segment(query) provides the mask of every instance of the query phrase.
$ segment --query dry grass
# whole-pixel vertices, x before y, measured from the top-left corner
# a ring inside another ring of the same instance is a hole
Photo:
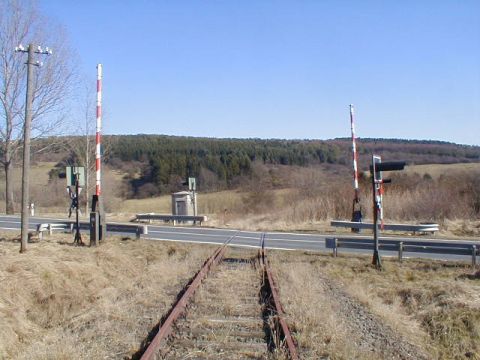
[[[163,196],[155,197],[151,198],[139,199],[129,199],[122,201],[121,212],[131,215],[141,213],[148,213],[152,212],[160,214],[167,214],[171,213],[171,195],[165,195]]]
[[[272,265],[275,270],[280,291],[281,302],[287,313],[287,321],[298,345],[300,354],[306,359],[370,359],[370,354],[358,351],[349,335],[348,331],[343,322],[339,320],[334,311],[333,299],[329,299],[324,296],[324,290],[320,284],[315,281],[315,269],[307,262],[285,262],[284,257],[281,264],[274,260]]]
[[[18,255],[18,243],[2,233],[0,244],[0,323],[0,358],[34,359],[105,358],[119,358],[132,355],[139,347],[141,342],[169,307],[178,292],[212,250],[210,246],[172,245],[161,242],[113,238],[98,248],[73,247],[71,236],[56,235],[40,243],[31,244],[26,254]],[[409,260],[402,264],[384,259],[385,271],[379,272],[373,269],[366,257],[332,258],[326,255],[291,252],[281,253],[272,251],[269,257],[276,273],[282,299],[304,358],[363,359],[371,358],[371,354],[355,346],[355,336],[335,312],[335,299],[329,298],[318,278],[326,276],[342,286],[351,297],[362,303],[398,333],[430,354],[432,359],[480,359],[480,277],[464,276],[472,271],[464,265],[429,261]],[[227,291],[221,297],[225,299],[220,306],[226,314],[235,311],[235,303]],[[243,278],[229,277],[233,287]],[[197,300],[203,299],[200,291]]]
[[[225,209],[236,209],[241,202],[242,194],[235,191],[220,191],[222,192],[198,194],[198,201],[199,205],[198,212],[204,214],[213,214],[215,213],[222,214]],[[128,199],[122,202],[121,211],[127,214],[146,213],[152,212],[160,214],[170,214],[172,209],[171,204],[171,195],[163,195],[161,196],[142,199]]]
[[[432,178],[437,179],[442,175],[449,174],[459,174],[467,172],[467,173],[480,171],[480,163],[458,163],[456,164],[435,164],[415,165],[407,166],[404,171],[404,173],[412,175],[414,174],[418,174],[422,177],[427,174],[431,176]]]
[[[328,223],[332,219],[349,219],[351,214],[353,194],[348,174],[341,173],[341,168],[296,168],[280,167],[271,173],[262,167],[264,173],[261,177],[253,179],[239,190],[233,190],[198,194],[198,213],[208,215],[208,226],[237,228],[246,230],[315,231],[327,232],[332,230]],[[474,237],[480,235],[479,207],[480,199],[477,176],[480,172],[480,164],[472,164],[426,165],[408,166],[404,172],[393,174],[394,182],[387,186],[384,201],[385,222],[398,223],[438,222],[441,226],[440,235],[448,237]],[[143,199],[123,199],[122,194],[126,190],[123,180],[124,173],[104,167],[103,172],[105,201],[109,219],[115,221],[129,221],[138,213],[171,213],[171,196],[167,195]],[[65,216],[70,203],[65,187],[65,179],[58,179],[48,182],[48,173],[55,163],[40,162],[33,166],[31,197],[36,205],[36,214],[42,216]],[[369,180],[361,177],[361,200],[365,222],[371,219],[371,197]],[[265,179],[278,178],[280,188],[273,188],[265,184]],[[0,182],[0,212],[4,207],[1,190],[4,184]],[[16,200],[20,199],[20,193],[16,190]],[[18,168],[16,178],[20,176]],[[458,177],[464,180],[458,183]],[[87,219],[87,213],[82,218]]]
[[[225,217],[226,212],[228,221],[229,212],[230,213],[241,207],[242,203],[243,203],[242,198],[243,194],[238,191],[219,191],[221,192],[209,193],[204,193],[206,194],[199,193],[197,197],[198,203],[198,209],[199,213],[204,214],[217,214],[218,217]]]
[[[97,248],[71,246],[71,236],[55,235],[47,240],[30,245],[27,254],[18,254],[18,243],[9,240],[10,236],[2,236],[0,243],[0,252],[2,259],[0,263],[0,359],[22,359],[119,358],[132,355],[139,348],[142,341],[168,309],[179,291],[199,267],[212,250],[210,246],[172,245],[161,242],[113,238]]]
[[[450,236],[463,237],[468,236],[477,238],[480,237],[480,220],[470,220],[458,219],[456,220],[445,220],[442,225],[441,234]]]
[[[409,260],[402,264],[392,260],[384,260],[385,271],[379,272],[369,265],[369,258],[364,257],[334,258],[324,255],[295,253],[291,254],[277,254],[270,256],[278,275],[281,296],[290,320],[296,330],[296,335],[302,347],[315,356],[328,354],[335,358],[359,358],[356,353],[353,357],[350,349],[351,337],[345,338],[345,331],[331,310],[331,302],[336,299],[324,299],[322,286],[318,286],[318,274],[326,275],[344,288],[351,297],[362,303],[395,331],[412,343],[429,353],[431,358],[444,359],[480,359],[480,278],[470,277],[471,269],[465,265],[431,261]]]
[[[36,214],[59,214],[66,215],[71,202],[66,190],[67,180],[58,178],[50,179],[49,174],[50,170],[55,169],[56,162],[37,162],[31,166],[30,183],[30,201],[35,203]],[[123,188],[123,174],[117,171],[104,167],[102,170],[103,188],[103,192],[105,196],[105,205],[108,212],[118,207],[122,200],[120,194]],[[14,193],[15,209],[17,213],[20,212],[21,191],[21,176],[22,172],[21,167],[14,167],[13,175],[14,183]],[[5,212],[5,177],[4,173],[0,168],[0,212]],[[89,197],[91,197],[95,187],[95,183],[91,173],[90,180],[90,192]],[[80,198],[82,204],[85,200],[84,196],[86,192],[82,191]],[[81,205],[82,213],[85,206]]]
[[[55,162],[39,162],[41,163],[34,164],[31,168],[31,174],[30,172],[31,181],[34,185],[33,187],[43,191],[48,184],[49,180],[48,172],[55,166]],[[14,196],[17,201],[20,202],[20,198],[21,180],[22,171],[21,167],[17,166],[18,167],[14,167],[13,175],[14,185]],[[5,176],[3,171],[0,171],[0,211],[5,211]],[[32,197],[34,198],[38,191],[32,188],[33,192]],[[65,192],[64,187],[61,191]]]
[[[211,277],[206,280],[204,287],[199,290],[195,297],[195,303],[205,306],[214,306],[216,311],[226,317],[231,316],[238,316],[239,312],[239,298],[231,295],[234,291],[243,296],[258,296],[258,290],[261,285],[261,277],[260,270],[255,268],[249,261],[254,261],[258,252],[252,250],[238,249],[232,248],[228,250],[225,258],[234,261],[244,261],[246,262],[232,265],[220,264]],[[261,307],[258,301],[253,303],[259,317],[261,313]],[[212,298],[215,298],[215,303],[211,302]]]

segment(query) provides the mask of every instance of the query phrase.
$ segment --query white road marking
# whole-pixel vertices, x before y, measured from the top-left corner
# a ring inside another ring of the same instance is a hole
[[[225,242],[218,242],[202,241],[182,240],[164,239],[158,238],[142,237],[141,239],[151,240],[158,241],[181,242],[187,243],[202,244],[222,245]],[[227,245],[232,246],[240,247],[255,248],[259,248],[262,246],[258,245],[238,244],[234,243],[230,243]],[[294,251],[299,249],[284,248],[278,247],[268,247],[267,245],[267,249],[280,250]]]
[[[224,238],[229,235],[207,234],[200,234],[187,232],[167,231],[148,230],[148,233],[166,234],[183,235],[199,236],[206,237],[220,237]],[[267,237],[265,241],[278,241],[295,242],[314,243],[318,243],[324,240],[323,239],[313,240],[286,239],[280,238],[271,238]],[[242,236],[241,234],[234,237],[241,239],[251,239],[258,240],[260,237]]]
[[[223,237],[224,238],[230,236],[225,234],[224,235],[214,234],[201,234],[188,232],[170,231],[162,231],[152,230],[148,229],[148,233],[170,234],[186,235],[201,236],[219,237]]]

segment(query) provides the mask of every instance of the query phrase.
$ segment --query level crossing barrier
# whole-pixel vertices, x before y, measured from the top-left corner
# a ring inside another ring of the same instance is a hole
[[[383,230],[390,231],[407,232],[420,233],[418,232],[429,233],[434,233],[439,231],[439,225],[435,223],[428,223],[419,225],[409,224],[383,224]],[[331,221],[330,225],[334,227],[342,227],[356,229],[373,229],[373,224],[371,223],[358,222],[344,221],[335,220]]]

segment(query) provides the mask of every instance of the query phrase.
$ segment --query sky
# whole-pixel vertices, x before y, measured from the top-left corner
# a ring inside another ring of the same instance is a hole
[[[349,104],[355,104],[357,137],[421,139],[444,140],[463,144],[480,145],[480,0],[369,1],[321,0],[272,1],[264,0],[184,1],[108,0],[39,0],[41,11],[64,26],[78,57],[79,71],[95,81],[97,63],[103,63],[103,94],[106,113],[103,130],[108,134],[155,134],[247,138],[324,139],[350,136]]]

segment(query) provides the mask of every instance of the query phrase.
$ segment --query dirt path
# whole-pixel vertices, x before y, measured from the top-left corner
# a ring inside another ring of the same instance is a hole
[[[362,352],[370,352],[377,357],[385,359],[427,359],[427,356],[422,353],[420,349],[406,341],[378,318],[368,311],[365,307],[342,290],[339,284],[323,275],[319,274],[318,280],[324,291],[324,300],[330,303],[332,308],[335,312],[335,317],[342,323],[355,347]]]
[[[292,329],[299,348],[299,354],[302,359],[361,359],[365,360],[380,359],[428,359],[423,350],[386,324],[382,319],[375,315],[364,305],[346,292],[343,284],[327,275],[323,264],[315,259],[303,255],[286,257],[283,253],[278,253],[275,257],[271,256],[272,267],[277,276],[282,304],[287,314],[287,320]]]

